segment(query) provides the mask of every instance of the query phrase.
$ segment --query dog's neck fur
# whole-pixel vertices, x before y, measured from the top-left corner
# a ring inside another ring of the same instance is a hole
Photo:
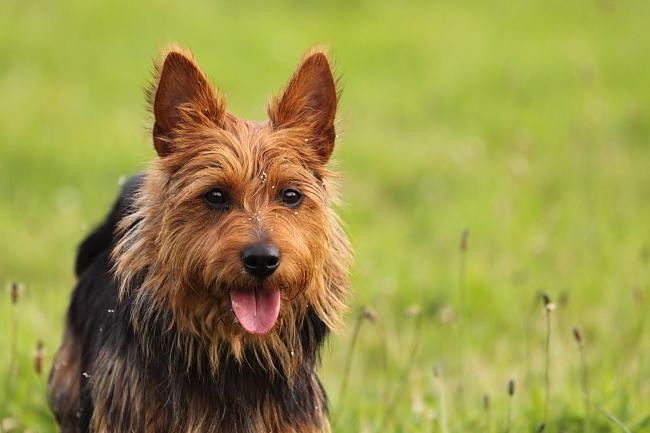
[[[164,313],[151,318],[151,322],[134,330],[131,323],[130,299],[124,299],[111,314],[127,316],[117,317],[115,329],[107,333],[107,338],[116,340],[102,346],[120,348],[118,352],[101,350],[96,364],[104,368],[95,372],[92,380],[101,385],[102,394],[92,396],[95,406],[105,406],[94,413],[102,415],[91,420],[96,432],[135,431],[145,433],[162,430],[178,432],[250,433],[264,431],[282,433],[327,431],[327,400],[315,372],[319,349],[327,334],[327,328],[312,310],[308,311],[299,327],[303,354],[290,379],[276,371],[269,371],[266,364],[256,359],[254,352],[245,350],[244,362],[236,360],[228,350],[221,351],[219,367],[213,371],[207,357],[187,347],[191,340],[183,339],[177,330],[168,326]],[[194,354],[198,353],[197,359],[187,359]],[[114,398],[128,395],[130,399]]]

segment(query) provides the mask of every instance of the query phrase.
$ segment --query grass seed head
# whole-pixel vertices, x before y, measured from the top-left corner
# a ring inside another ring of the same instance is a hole
[[[11,303],[15,305],[19,301],[20,295],[20,285],[16,282],[12,282],[10,286],[10,295]]]
[[[377,318],[377,316],[375,312],[369,308],[367,307],[363,307],[362,312],[362,314],[363,318],[371,322],[375,322]]]
[[[469,231],[468,229],[464,229],[461,234],[460,240],[459,247],[461,251],[466,251],[467,249],[468,243]]]
[[[582,335],[579,329],[574,327],[572,331],[573,333],[574,340],[579,344],[583,344],[582,343],[583,340]]]
[[[510,397],[514,396],[515,392],[515,381],[512,379],[511,378],[508,382],[507,392]]]
[[[41,375],[43,370],[44,348],[43,340],[39,340],[37,343],[33,361],[34,369],[37,374]]]
[[[541,300],[542,298],[543,305],[545,312],[549,313],[555,309],[555,305],[556,304],[552,303],[551,299],[548,294],[547,294],[543,292],[540,294]]]

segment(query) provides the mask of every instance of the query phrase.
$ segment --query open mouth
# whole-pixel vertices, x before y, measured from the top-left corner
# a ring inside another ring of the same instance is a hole
[[[230,293],[232,308],[236,317],[242,326],[248,333],[255,334],[264,334],[271,330],[277,320],[280,307],[280,293],[277,289],[263,286],[258,286],[251,290],[232,290]]]

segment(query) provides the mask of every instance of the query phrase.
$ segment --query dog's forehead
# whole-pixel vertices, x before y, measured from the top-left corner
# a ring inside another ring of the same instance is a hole
[[[299,147],[301,143],[297,141],[289,131],[281,130],[275,130],[269,122],[258,122],[239,119],[232,119],[231,123],[223,129],[211,129],[207,138],[194,155],[191,162],[195,169],[200,170],[207,165],[231,174],[241,179],[254,178],[264,172],[268,173],[272,172],[278,178],[299,176],[304,177],[310,176],[312,172],[304,161]]]
[[[241,156],[242,162],[248,165],[261,166],[266,166],[279,164],[286,165],[293,163],[300,164],[301,159],[301,154],[300,149],[290,133],[284,130],[275,130],[269,121],[260,122],[248,120],[243,120],[241,125],[236,132],[237,140],[232,142],[235,151]]]

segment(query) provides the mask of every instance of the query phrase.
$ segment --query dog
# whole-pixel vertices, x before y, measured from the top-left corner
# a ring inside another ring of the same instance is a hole
[[[189,51],[170,45],[156,62],[154,82],[147,93],[153,116],[153,146],[157,155],[144,171],[125,182],[107,218],[79,245],[75,268],[77,282],[70,301],[62,343],[54,359],[48,383],[48,399],[62,433],[271,433],[312,433],[329,431],[327,396],[317,376],[319,350],[330,331],[340,328],[349,286],[350,247],[333,206],[337,203],[336,174],[327,167],[336,140],[335,117],[339,94],[327,54],[314,48],[303,57],[284,90],[268,104],[268,120],[260,123],[241,119],[226,111],[224,100],[213,88]]]

